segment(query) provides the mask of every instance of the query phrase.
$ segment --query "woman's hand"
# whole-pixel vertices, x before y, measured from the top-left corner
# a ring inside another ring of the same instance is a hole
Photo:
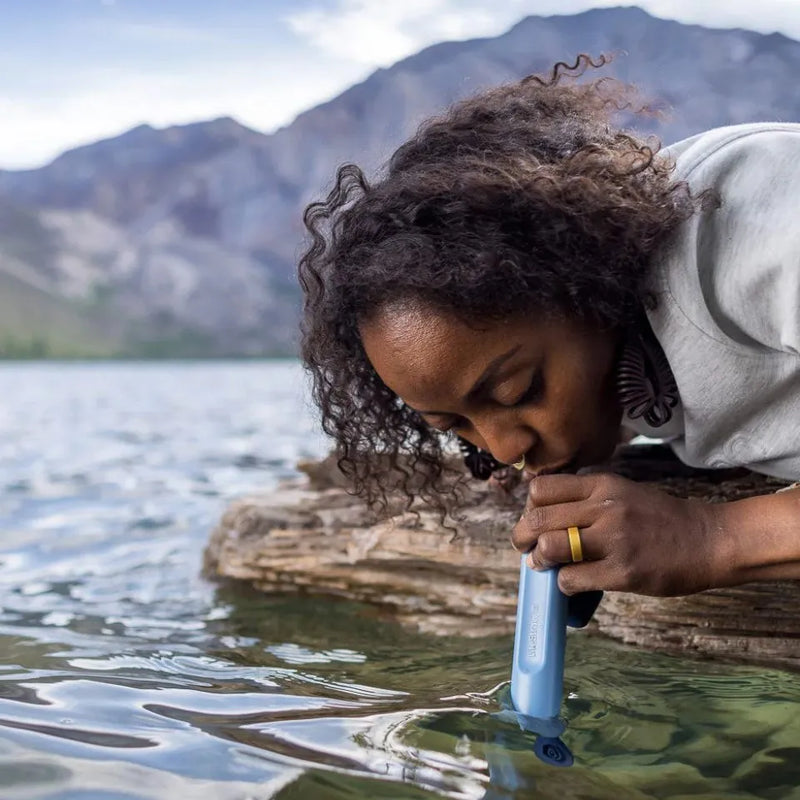
[[[514,547],[523,552],[530,551],[529,564],[539,569],[560,565],[559,586],[568,595],[595,589],[626,591],[655,596],[683,595],[730,583],[730,555],[716,505],[678,498],[612,474],[598,473],[586,475],[549,475],[536,477],[530,482],[525,510],[512,535]],[[584,561],[573,564],[567,530],[571,525],[580,528]]]

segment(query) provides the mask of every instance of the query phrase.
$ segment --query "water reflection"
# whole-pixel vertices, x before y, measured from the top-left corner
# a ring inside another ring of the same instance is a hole
[[[310,797],[398,797],[388,787],[399,783],[414,788],[407,796],[468,798],[565,797],[614,798],[685,795],[757,797],[765,785],[775,786],[774,797],[797,782],[798,687],[791,675],[725,668],[714,676],[678,660],[642,654],[585,637],[572,638],[567,681],[572,691],[564,706],[569,726],[562,736],[576,755],[576,766],[566,771],[544,765],[534,754],[535,738],[498,711],[507,703],[508,684],[486,693],[454,695],[442,690],[479,684],[476,673],[501,674],[508,671],[510,641],[438,641],[402,632],[369,610],[352,604],[276,598],[226,591],[220,595],[222,613],[205,622],[205,652],[179,653],[141,641],[127,652],[94,653],[98,643],[93,633],[70,632],[59,645],[1,636],[7,654],[28,652],[28,665],[0,672],[0,740],[24,753],[38,776],[45,764],[56,765],[53,780],[85,774],[87,763],[113,761],[137,766],[161,792],[179,776],[214,797],[210,787],[249,786],[250,790],[293,771],[294,777],[268,795],[260,787],[258,797],[291,797],[304,786]],[[386,669],[399,648],[412,670]],[[347,635],[350,646],[340,653],[331,644]],[[287,646],[286,628],[295,630],[295,646]],[[297,623],[316,618],[306,634]],[[608,692],[609,685],[625,686],[628,692]],[[141,792],[138,785],[132,797],[160,796]]]

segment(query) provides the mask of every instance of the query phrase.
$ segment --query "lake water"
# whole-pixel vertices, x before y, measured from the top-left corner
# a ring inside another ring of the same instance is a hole
[[[800,798],[800,679],[788,673],[658,656],[576,633],[568,641],[564,738],[576,757],[572,769],[549,768],[533,757],[530,738],[499,716],[510,672],[511,638],[439,640],[400,629],[368,606],[325,600],[266,597],[244,587],[217,585],[200,577],[202,550],[212,527],[232,498],[272,487],[293,474],[297,458],[318,455],[325,449],[303,400],[301,369],[291,362],[134,364],[0,364],[0,799],[131,800],[135,798],[327,800],[366,798],[586,798]]]

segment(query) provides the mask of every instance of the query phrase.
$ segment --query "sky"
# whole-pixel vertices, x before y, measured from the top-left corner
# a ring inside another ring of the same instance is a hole
[[[767,33],[778,31],[800,41],[800,0],[442,0],[0,0],[0,168],[27,168],[41,166],[66,149],[120,133],[143,122],[160,127],[228,116],[265,133],[290,123],[297,114],[335,96],[374,72],[439,41],[500,35],[526,16],[576,13],[595,7],[638,5],[654,15],[717,28],[740,27]]]

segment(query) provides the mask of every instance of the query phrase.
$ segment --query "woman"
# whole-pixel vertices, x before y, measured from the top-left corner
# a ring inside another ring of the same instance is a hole
[[[754,580],[800,578],[800,492],[788,491],[721,505],[680,499],[607,473],[573,474],[610,457],[623,429],[666,439],[685,463],[700,467],[742,466],[791,481],[800,478],[800,232],[795,216],[800,190],[800,125],[762,124],[710,130],[661,152],[611,124],[612,113],[632,101],[629,90],[612,82],[564,83],[564,75],[599,65],[582,55],[572,69],[558,64],[549,80],[533,76],[464,101],[429,123],[394,153],[383,178],[370,185],[356,166],[343,167],[326,202],[309,205],[304,219],[313,239],[299,266],[305,297],[303,353],[326,431],[334,437],[342,465],[368,500],[381,503],[387,467],[400,475],[406,491],[443,503],[443,449],[456,435],[488,469],[512,464],[532,475],[526,508],[512,536],[534,569],[560,565],[559,584],[567,595],[600,588],[670,596]]]

